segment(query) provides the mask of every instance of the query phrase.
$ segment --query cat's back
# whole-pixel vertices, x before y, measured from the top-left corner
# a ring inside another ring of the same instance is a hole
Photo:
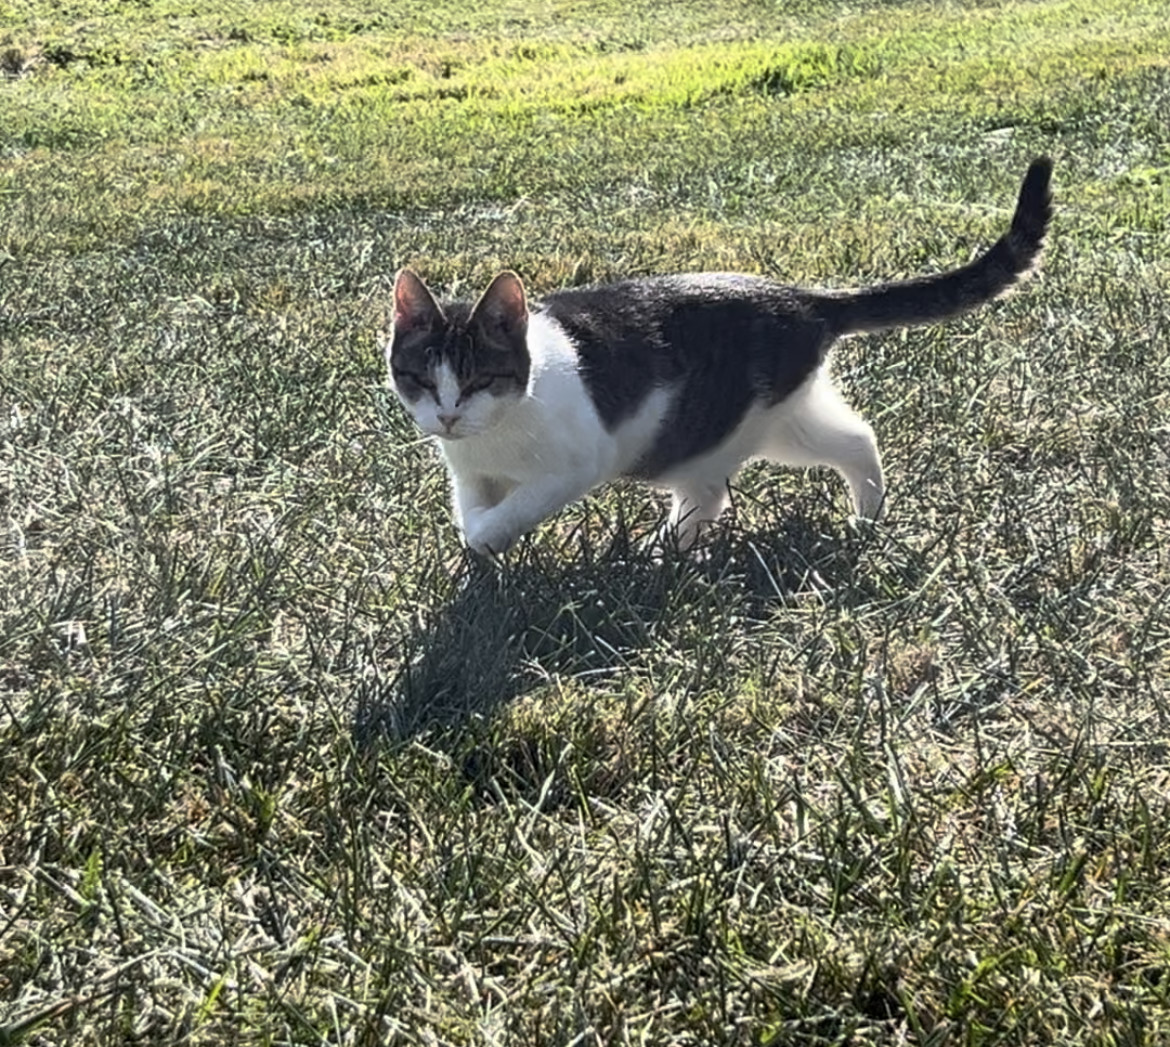
[[[799,290],[761,277],[734,273],[694,273],[625,280],[609,284],[559,290],[545,297],[536,309],[562,330],[575,349],[578,371],[605,423],[612,427],[631,415],[651,392],[662,387],[677,390],[680,403],[693,404],[700,398],[721,400],[734,411],[742,411],[753,398],[776,401],[791,393],[820,364],[829,340],[822,321],[813,313],[811,298]]]
[[[672,324],[734,322],[746,320],[794,320],[807,311],[808,299],[800,290],[762,277],[745,274],[712,272],[647,277],[556,291],[544,298],[539,308],[564,326],[582,328],[606,335],[610,341],[668,327]]]

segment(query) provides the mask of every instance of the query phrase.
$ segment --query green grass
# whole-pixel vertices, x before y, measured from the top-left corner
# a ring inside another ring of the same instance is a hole
[[[0,1044],[1162,1044],[1170,1033],[1170,129],[1170,34],[1162,3],[579,3],[182,5],[0,2],[0,300]],[[378,341],[393,271],[409,262],[444,291],[475,292],[502,265],[517,267],[535,291],[618,275],[724,267],[837,285],[939,269],[965,260],[1003,228],[1028,157],[1055,156],[1057,212],[1043,275],[1010,300],[947,326],[847,342],[836,355],[842,385],[879,433],[892,491],[889,518],[873,532],[852,532],[836,475],[751,468],[706,561],[652,563],[637,541],[661,521],[661,500],[633,485],[600,492],[543,526],[496,572],[464,555],[450,521],[443,469],[384,387]]]

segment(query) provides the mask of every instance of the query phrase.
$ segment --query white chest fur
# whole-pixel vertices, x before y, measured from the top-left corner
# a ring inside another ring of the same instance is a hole
[[[462,439],[439,441],[451,475],[455,511],[469,545],[482,551],[503,551],[523,533],[596,486],[627,471],[642,457],[667,414],[673,394],[661,389],[648,396],[636,413],[612,432],[605,429],[577,369],[577,356],[566,334],[552,321],[536,312],[529,320],[528,343],[532,365],[527,394],[512,403],[493,426]]]

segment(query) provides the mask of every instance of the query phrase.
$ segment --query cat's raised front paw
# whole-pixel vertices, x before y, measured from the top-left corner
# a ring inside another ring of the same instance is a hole
[[[464,538],[467,545],[475,552],[485,556],[500,555],[506,552],[515,542],[519,536],[502,521],[498,520],[492,510],[476,509],[468,513],[464,522]]]

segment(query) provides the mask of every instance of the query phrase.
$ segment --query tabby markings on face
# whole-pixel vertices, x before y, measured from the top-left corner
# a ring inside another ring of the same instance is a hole
[[[400,371],[395,374],[395,382],[401,397],[418,425],[427,433],[446,440],[459,440],[489,428],[503,406],[504,392],[513,391],[517,383],[514,376],[485,373],[472,373],[461,380],[450,362],[444,359],[430,365],[425,374]]]

